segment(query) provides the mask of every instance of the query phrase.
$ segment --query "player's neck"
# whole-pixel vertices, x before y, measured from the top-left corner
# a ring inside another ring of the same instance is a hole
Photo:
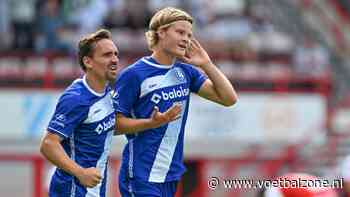
[[[90,73],[86,73],[86,82],[90,88],[94,91],[98,93],[103,93],[105,92],[106,84],[107,84],[106,80],[100,79],[96,76]]]
[[[151,57],[155,59],[159,64],[164,65],[173,65],[176,59],[175,57],[171,55],[166,53],[166,52],[160,50],[156,50],[152,53]]]

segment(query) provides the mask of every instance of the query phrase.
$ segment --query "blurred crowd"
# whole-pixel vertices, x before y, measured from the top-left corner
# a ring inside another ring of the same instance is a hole
[[[272,73],[282,73],[297,72],[298,74],[321,75],[328,71],[329,65],[329,55],[327,50],[310,36],[303,38],[295,38],[287,32],[280,31],[270,20],[275,16],[271,9],[258,1],[253,0],[141,0],[20,0],[0,0],[0,52],[27,51],[34,53],[54,52],[74,54],[79,37],[84,34],[95,31],[97,28],[104,27],[111,30],[118,45],[122,51],[134,51],[143,53],[147,50],[144,33],[151,16],[156,10],[168,6],[174,6],[179,7],[191,13],[195,20],[194,32],[204,46],[220,60],[219,64],[228,75],[236,73],[240,70],[245,73],[260,75],[259,69],[268,70]]]

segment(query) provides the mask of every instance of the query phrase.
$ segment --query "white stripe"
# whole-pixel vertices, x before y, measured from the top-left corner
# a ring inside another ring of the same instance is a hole
[[[108,156],[110,152],[111,148],[112,137],[113,135],[113,131],[109,131],[107,134],[105,141],[104,147],[104,151],[101,156],[97,162],[96,167],[97,168],[99,169],[102,177],[101,182],[94,187],[92,188],[87,188],[87,190],[86,197],[98,197],[100,196],[100,192],[103,180],[105,177],[104,178],[104,173],[106,169]]]
[[[113,102],[110,94],[106,94],[106,96],[98,101],[99,102],[94,103],[89,109],[88,117],[87,118],[84,122],[85,123],[90,123],[97,122],[102,120],[106,117],[112,113],[114,113]]]
[[[75,150],[74,137],[74,133],[72,133],[72,135],[70,139],[71,156],[71,158],[74,162],[75,160]],[[75,180],[73,176],[72,179],[72,183],[71,192],[71,196],[69,197],[75,197],[76,187],[75,181],[73,180]]]
[[[144,57],[143,59],[142,57],[142,61],[145,62],[145,63],[155,67],[160,68],[169,69],[173,67],[173,63],[172,65],[162,65],[154,63],[153,63],[149,61]]]
[[[132,196],[130,197],[134,197],[134,194],[132,188],[131,182],[129,180],[128,184],[128,188],[129,194]]]
[[[68,137],[68,136],[61,132],[51,127],[49,127],[47,128],[61,134],[62,135],[66,137]]]
[[[185,108],[187,101],[185,100],[183,101],[182,102],[182,111],[181,118],[175,121],[169,123],[168,126],[167,130],[166,130],[157,153],[155,160],[153,164],[149,178],[149,182],[152,182],[163,183],[165,180],[171,164],[172,160],[176,147],[181,129]]]
[[[128,170],[129,178],[133,178],[133,153],[134,155],[133,148],[133,140],[135,139],[130,139],[129,144],[129,157]]]
[[[145,79],[142,83],[141,86],[141,92],[139,97],[141,98],[142,97],[148,93],[153,91],[154,90],[160,88],[158,87],[162,80],[164,79],[165,75],[157,75],[159,76],[154,76],[150,78]]]
[[[177,67],[174,67],[176,68],[170,70],[164,75],[159,75],[148,78],[144,80],[141,84],[140,89],[141,87],[140,94],[140,98],[157,89],[178,85],[185,83],[187,81],[183,74],[184,72],[181,68]],[[179,74],[181,74],[182,78],[178,77]]]

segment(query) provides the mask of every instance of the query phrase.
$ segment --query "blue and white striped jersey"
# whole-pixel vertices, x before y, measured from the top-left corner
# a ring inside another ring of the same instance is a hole
[[[184,130],[186,122],[190,97],[190,92],[197,92],[206,79],[204,75],[192,66],[181,62],[177,62],[171,66],[160,65],[151,57],[144,57],[121,72],[116,83],[116,95],[115,100],[117,111],[127,117],[134,118],[149,118],[156,105],[162,113],[170,108],[175,102],[182,104],[181,118],[168,124],[155,129],[151,129],[134,135],[127,135],[128,143],[123,151],[122,166],[122,172],[127,172],[129,177],[134,177],[146,181],[160,183],[170,181],[179,180],[185,170],[183,159]]]
[[[50,185],[50,196],[101,197],[105,196],[107,164],[108,157],[111,147],[111,142],[113,134],[115,122],[115,113],[112,102],[111,87],[106,87],[105,93],[100,94],[92,90],[88,85],[85,78],[77,79],[67,88],[59,99],[53,116],[49,123],[47,131],[60,135],[63,139],[61,143],[65,151],[71,159],[84,168],[95,167],[99,169],[103,178],[100,184],[93,188],[85,188],[79,183],[78,179],[60,169],[56,170],[52,178]]]

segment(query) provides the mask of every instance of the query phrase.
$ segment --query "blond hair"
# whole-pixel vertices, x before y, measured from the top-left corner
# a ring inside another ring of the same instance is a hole
[[[160,28],[166,28],[170,26],[173,23],[177,21],[184,20],[190,22],[192,25],[193,21],[193,18],[186,12],[182,10],[172,7],[167,7],[162,9],[155,13],[155,14],[152,18],[149,24],[149,29],[145,34],[149,49],[152,50],[154,46],[158,43],[159,39],[157,32]]]

